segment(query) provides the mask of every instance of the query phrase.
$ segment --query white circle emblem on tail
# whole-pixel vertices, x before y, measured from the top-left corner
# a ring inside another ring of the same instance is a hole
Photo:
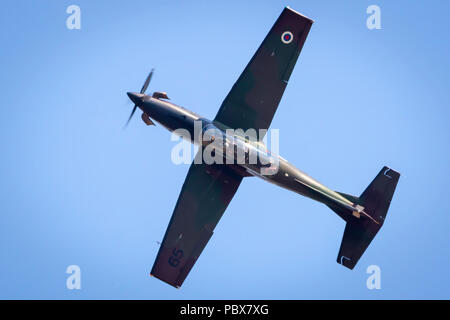
[[[288,44],[292,42],[293,38],[293,34],[289,31],[285,31],[281,36],[281,40],[284,44]]]

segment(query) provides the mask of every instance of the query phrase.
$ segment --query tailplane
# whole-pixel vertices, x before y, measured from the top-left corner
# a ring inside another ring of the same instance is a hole
[[[359,197],[356,197],[341,193],[340,194],[354,203],[358,207],[363,209],[360,212],[371,219],[365,219],[356,212],[351,215],[346,215],[344,219],[347,221],[338,256],[336,261],[349,269],[353,269],[383,224],[388,210],[397,184],[400,176],[399,173],[385,166],[381,170],[371,183]],[[343,218],[342,212],[337,212],[337,208],[331,208],[335,211]]]

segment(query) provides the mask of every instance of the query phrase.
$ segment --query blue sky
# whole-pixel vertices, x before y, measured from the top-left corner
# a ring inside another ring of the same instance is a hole
[[[445,195],[449,187],[449,69],[448,14],[450,4],[442,1],[257,1],[3,1],[0,16],[1,157],[0,162],[0,298],[75,299],[120,298],[129,299],[341,299],[450,298],[450,236],[448,230],[450,215]],[[332,189],[359,196],[384,164],[402,173],[386,222],[353,272],[335,263],[345,223],[325,206],[255,178],[245,179],[216,229],[215,233],[180,291],[148,276],[183,182],[189,166],[170,162],[171,134],[159,126],[147,128],[137,116],[125,131],[121,130],[132,108],[125,92],[139,90],[150,68],[157,68],[149,90],[167,91],[173,102],[213,119],[218,107],[286,4],[315,20],[271,127],[280,129],[280,155]],[[75,264],[81,267],[81,290],[66,290],[66,267]],[[66,29],[66,8],[73,3],[81,7],[81,30]],[[381,269],[381,290],[366,289],[366,267],[377,264]],[[380,5],[382,30],[368,30],[366,8],[372,4]]]

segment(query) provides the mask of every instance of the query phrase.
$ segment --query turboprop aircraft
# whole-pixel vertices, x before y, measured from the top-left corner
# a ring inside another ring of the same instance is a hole
[[[259,136],[256,142],[237,132],[254,129],[260,132],[268,129],[313,22],[314,21],[286,6],[223,102],[216,116],[212,121],[170,102],[166,92],[155,92],[151,95],[145,95],[153,73],[152,69],[139,93],[126,93],[135,104],[128,122],[138,108],[142,110],[142,119],[148,125],[155,125],[154,121],[198,145],[200,149],[189,170],[150,274],[155,277],[177,288],[181,286],[213,234],[214,229],[237,190],[244,177],[256,176],[282,187],[325,204],[347,222],[336,262],[352,270],[383,224],[400,174],[385,166],[359,197],[333,191],[312,178],[281,157],[266,150]],[[225,148],[213,148],[215,158],[227,160],[208,164],[204,161],[196,161],[212,143],[217,145],[219,140]],[[229,161],[234,157],[239,158],[239,154],[243,155],[243,161]],[[251,161],[250,153],[258,155],[257,161]],[[203,139],[209,133],[209,139]]]

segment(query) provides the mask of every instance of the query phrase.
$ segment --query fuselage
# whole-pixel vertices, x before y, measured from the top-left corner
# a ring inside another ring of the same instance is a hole
[[[249,140],[244,136],[230,134],[225,125],[207,119],[187,109],[164,100],[141,94],[129,93],[130,97],[143,112],[170,131],[181,136],[195,144],[205,147],[214,141],[220,140],[224,148],[214,149],[219,153],[216,158],[222,158],[222,163],[238,166],[249,175],[253,175],[284,188],[323,203],[329,206],[337,206],[351,213],[359,210],[356,205],[336,192],[328,188],[297,168],[279,155],[271,154],[262,143]],[[250,161],[251,155],[257,154],[257,161]],[[238,157],[244,153],[243,161]],[[209,139],[204,139],[208,131]],[[231,162],[233,156],[234,162]]]

